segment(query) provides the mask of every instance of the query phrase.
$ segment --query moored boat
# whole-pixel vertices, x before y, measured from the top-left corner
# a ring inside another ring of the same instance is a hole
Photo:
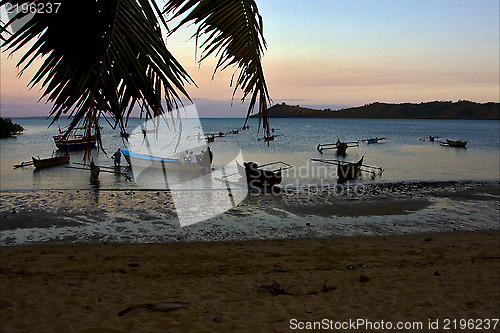
[[[149,168],[154,169],[177,170],[181,171],[186,170],[186,171],[195,170],[199,170],[199,163],[191,163],[182,161],[182,162],[178,159],[167,158],[148,155],[127,150],[121,148],[121,151],[130,166],[132,167]]]
[[[322,154],[324,150],[336,150],[336,154],[339,155],[345,156],[347,148],[351,147],[355,147],[359,146],[359,142],[357,141],[347,142],[343,142],[338,139],[336,143],[328,144],[318,144],[317,149],[318,152]]]
[[[58,149],[65,150],[82,150],[88,148],[95,148],[97,139],[96,135],[87,136],[79,133],[85,129],[84,127],[76,127],[69,133],[66,136],[60,128],[60,134],[53,136],[54,141]]]
[[[337,170],[338,182],[341,182],[357,178],[361,176],[361,165],[362,167],[364,157],[360,157],[362,158],[357,162],[356,163],[348,162],[339,162],[337,168]]]
[[[322,159],[310,159],[313,161],[319,162],[327,164],[336,165],[337,169],[338,182],[341,183],[347,180],[354,179],[362,177],[362,172],[370,174],[372,181],[383,174],[384,169],[381,167],[372,166],[363,164],[364,157],[360,157],[362,158],[357,162],[348,162],[343,160],[329,159],[326,160]]]
[[[258,163],[252,162],[244,162],[243,166],[236,161],[238,171],[241,176],[246,178],[248,186],[251,188],[269,188],[274,186],[280,184],[282,180],[282,176],[281,169],[275,171],[265,170],[259,169]]]
[[[70,159],[70,155],[68,154],[64,154],[66,155],[62,155],[54,157],[42,159],[38,157],[37,158],[33,157],[32,158],[33,164],[37,169],[46,168],[52,167],[64,164],[69,163]]]
[[[377,137],[376,138],[372,138],[366,139],[367,144],[374,144],[379,142],[380,141],[385,140],[385,138],[381,138]]]
[[[455,140],[457,141],[446,139],[446,142],[442,142],[441,145],[444,146],[456,147],[461,148],[465,148],[467,144],[468,141],[466,140]]]

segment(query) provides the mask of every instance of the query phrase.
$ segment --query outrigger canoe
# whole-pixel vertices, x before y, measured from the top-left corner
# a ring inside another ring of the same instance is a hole
[[[266,170],[258,169],[260,168],[257,163],[253,162],[244,162],[243,166],[236,161],[238,171],[241,176],[246,178],[248,186],[252,188],[268,188],[272,187],[281,183],[282,179],[282,170],[281,168],[275,171]],[[282,163],[281,161],[276,163]]]
[[[337,168],[337,170],[338,182],[341,182],[357,178],[361,176],[361,165],[362,167],[364,157],[360,157],[362,158],[357,162],[356,163],[348,162],[339,162]]]
[[[359,146],[359,145],[358,141],[346,142],[342,142],[338,139],[336,143],[328,144],[318,144],[317,149],[318,152],[322,154],[324,150],[334,149],[336,150],[336,154],[339,155],[345,156],[347,148],[351,147],[355,147]]]
[[[32,157],[33,164],[37,169],[46,168],[52,167],[64,164],[69,163],[70,159],[70,155],[66,154],[67,155],[62,155],[54,157],[43,159]]]
[[[310,159],[313,161],[319,162],[327,164],[336,165],[337,169],[338,182],[341,183],[348,180],[359,178],[362,176],[362,171],[370,174],[373,181],[377,177],[382,175],[384,170],[380,167],[365,165],[363,165],[364,156],[359,161],[355,162],[349,162],[341,160],[330,159],[326,160],[320,159]]]

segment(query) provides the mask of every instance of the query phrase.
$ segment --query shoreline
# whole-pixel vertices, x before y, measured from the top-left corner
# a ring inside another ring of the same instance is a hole
[[[444,180],[402,180],[380,181],[375,180],[368,182],[338,183],[334,182],[323,185],[314,184],[309,186],[301,185],[297,186],[288,184],[285,188],[279,187],[286,192],[296,192],[312,190],[329,189],[333,189],[338,186],[345,186],[346,188],[367,187],[383,187],[416,185],[421,186],[429,185],[430,186],[442,187],[455,184],[476,185],[496,184],[500,182],[499,180],[492,178],[490,179],[466,179]],[[143,188],[142,186],[132,187],[116,187],[118,188],[103,186],[96,188],[90,184],[88,187],[74,188],[60,188],[12,189],[0,189],[0,194],[31,192],[43,192],[50,191],[54,192],[59,191],[100,191],[105,192],[109,191],[126,192],[169,192],[173,190],[162,188]]]
[[[224,332],[287,331],[293,320],[304,323],[327,319],[339,322],[362,318],[372,321],[398,322],[411,321],[428,325],[429,321],[440,323],[439,330],[419,329],[405,331],[441,331],[445,320],[462,319],[486,320],[500,317],[500,277],[500,231],[486,232],[462,232],[366,237],[342,237],[311,239],[145,244],[86,244],[39,245],[3,247],[0,253],[0,283],[3,291],[0,300],[1,331],[6,332],[24,331],[107,332],[164,332],[166,328],[173,332],[199,331]],[[165,312],[142,308],[135,309],[122,316],[117,314],[130,306],[160,302],[187,302],[189,307]],[[362,327],[358,331],[372,331]]]
[[[175,211],[174,201],[167,191],[143,191],[73,190],[61,191],[49,190],[30,192],[2,192],[0,235],[2,236],[2,246],[34,243],[167,243],[230,240],[325,238],[336,236],[388,235],[459,231],[498,230],[498,216],[500,212],[500,186],[498,182],[478,182],[445,181],[435,182],[372,184],[347,187],[340,192],[335,188],[322,188],[297,191],[284,191],[279,194],[249,194],[243,202],[223,214],[211,218],[203,222],[184,227],[180,227]]]

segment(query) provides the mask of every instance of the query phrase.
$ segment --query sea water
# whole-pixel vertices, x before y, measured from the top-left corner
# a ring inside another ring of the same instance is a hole
[[[215,167],[219,157],[229,144],[246,161],[254,161],[260,164],[282,161],[295,167],[283,172],[282,187],[292,189],[336,184],[336,167],[312,161],[311,159],[338,159],[355,162],[364,156],[364,164],[383,168],[382,175],[372,180],[369,174],[353,183],[414,181],[469,180],[498,180],[500,176],[499,121],[475,120],[423,120],[379,119],[271,119],[271,126],[274,130],[275,140],[268,143],[262,140],[263,132],[259,127],[257,118],[247,121],[251,129],[219,138],[209,144],[215,156]],[[32,156],[43,158],[51,157],[56,148],[52,136],[58,134],[57,126],[63,127],[70,122],[64,119],[49,128],[50,120],[43,118],[13,118],[14,122],[22,125],[26,130],[16,138],[0,139],[0,190],[86,189],[94,186],[89,180],[90,172],[61,166],[36,171],[33,167],[13,168],[14,164],[31,160]],[[163,180],[163,175],[152,176],[144,181],[129,180],[119,175],[103,172],[100,176],[100,187],[104,189],[160,189],[168,186]],[[117,148],[125,148],[126,144],[118,133],[103,121],[102,139],[104,149],[94,149],[91,154],[96,164],[111,167],[113,163],[111,156]],[[339,139],[343,141],[365,140],[374,137],[386,137],[384,141],[373,145],[360,141],[358,147],[348,148],[346,157],[337,157],[332,149],[320,154],[316,149],[318,144],[334,143]],[[201,119],[201,133],[223,133],[243,127],[244,119]],[[441,146],[438,142],[446,139],[457,140],[468,140],[467,149]],[[142,119],[130,118],[128,128],[129,132],[143,123]],[[72,152],[71,161],[81,163],[84,159],[84,152]],[[434,142],[419,140],[430,135],[440,137]],[[188,119],[183,127],[191,126]],[[128,165],[123,157],[121,165]],[[280,167],[275,164],[271,169]]]

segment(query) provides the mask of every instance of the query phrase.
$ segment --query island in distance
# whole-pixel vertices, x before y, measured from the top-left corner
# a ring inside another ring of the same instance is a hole
[[[457,102],[445,101],[439,101],[415,103],[390,104],[377,102],[358,107],[354,107],[337,110],[325,109],[321,110],[308,108],[297,105],[288,105],[284,102],[273,106],[268,109],[268,114],[269,118],[364,118],[387,119],[464,119],[487,120],[500,120],[500,103],[491,102],[485,103],[477,103],[465,100],[461,100]],[[253,119],[259,115],[252,115]]]

